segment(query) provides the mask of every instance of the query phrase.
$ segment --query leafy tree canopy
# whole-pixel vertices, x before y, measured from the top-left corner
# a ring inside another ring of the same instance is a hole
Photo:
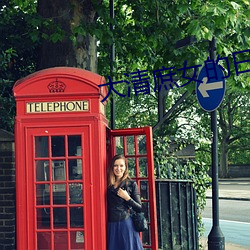
[[[110,19],[109,0],[103,0],[101,4],[97,1],[92,1],[97,11],[97,22],[89,24],[82,22],[73,28],[69,38],[73,41],[80,35],[90,34],[97,37],[98,43],[98,73],[105,76],[108,81],[108,76],[112,76],[113,81],[125,80],[130,81],[131,77],[130,73],[139,70],[146,70],[149,77],[150,93],[135,93],[134,86],[125,82],[115,85],[115,89],[127,97],[121,97],[115,94],[113,95],[116,103],[116,128],[149,125],[154,126],[157,122],[157,104],[158,93],[154,79],[153,71],[172,67],[171,71],[176,73],[179,85],[184,84],[188,81],[181,76],[183,72],[176,70],[183,68],[185,60],[188,66],[203,64],[209,54],[209,42],[215,36],[217,45],[216,52],[222,58],[228,58],[229,69],[225,59],[219,62],[225,69],[225,74],[231,73],[226,82],[232,92],[249,92],[250,73],[236,74],[232,56],[233,52],[248,50],[250,43],[250,13],[248,0],[222,1],[217,0],[205,1],[198,0],[192,1],[159,1],[155,0],[125,1],[121,0],[115,1],[115,19]],[[1,117],[6,117],[1,120],[1,127],[9,130],[13,129],[14,106],[11,94],[11,88],[16,80],[36,70],[37,52],[43,38],[55,43],[62,40],[66,34],[61,26],[53,22],[53,18],[41,18],[37,13],[37,2],[30,0],[2,0],[0,6],[0,31],[1,35],[0,42],[0,63]],[[193,81],[183,88],[174,86],[172,90],[167,92],[166,105],[167,111],[185,91],[189,91],[189,97],[173,111],[164,124],[156,133],[162,135],[177,135],[180,126],[185,127],[177,120],[189,111],[191,116],[208,117],[205,113],[196,114],[201,111],[197,104],[193,91],[196,83]],[[116,54],[114,64],[114,72],[110,72],[110,46],[114,41]],[[192,44],[177,48],[178,41],[188,37],[195,37]],[[237,60],[249,60],[249,52],[237,54]],[[238,64],[238,69],[242,71],[250,69],[250,62]],[[185,73],[190,77],[194,76],[194,72],[192,68]],[[195,133],[190,129],[188,138],[194,137]],[[209,131],[200,134],[204,134],[205,138],[209,138]],[[110,24],[114,25],[114,31],[110,32]],[[209,122],[208,118],[202,120]],[[54,31],[49,33],[48,29]]]
[[[157,121],[156,113],[157,105],[157,92],[153,92],[155,84],[153,80],[152,71],[161,69],[163,65],[165,68],[174,67],[176,69],[183,68],[185,60],[189,66],[203,64],[209,55],[209,46],[208,42],[214,36],[217,42],[217,46],[216,53],[222,57],[227,57],[229,61],[231,74],[226,83],[233,88],[242,88],[249,89],[249,72],[236,76],[233,62],[232,53],[248,49],[250,41],[249,16],[249,1],[222,1],[214,0],[212,1],[192,1],[188,2],[178,1],[167,2],[155,1],[141,1],[137,2],[131,1],[115,1],[115,9],[116,17],[113,22],[115,29],[112,37],[107,24],[105,33],[100,33],[100,29],[96,29],[100,35],[100,42],[99,72],[105,76],[110,75],[108,62],[109,56],[109,48],[113,37],[115,44],[116,51],[115,70],[113,76],[113,81],[123,80],[127,79],[124,73],[135,72],[137,69],[149,71],[151,91],[148,95],[138,94],[136,97],[133,92],[128,98],[115,96],[116,102],[118,121],[118,127],[120,127],[120,123],[126,126],[129,122],[133,127],[136,123],[154,125]],[[167,99],[167,108],[187,89],[191,92],[194,90],[195,83],[193,82],[182,88],[174,88],[172,92],[178,93]],[[180,48],[175,47],[178,40],[182,39],[190,36],[196,36],[196,42],[191,45]],[[126,83],[115,86],[119,93],[127,94],[128,87]],[[99,20],[101,26],[110,22],[108,14],[101,15]],[[176,76],[183,84],[188,80],[182,79],[182,72],[179,71]],[[240,70],[249,69],[250,64],[239,64]],[[108,2],[104,1],[104,9],[99,10],[103,13],[108,10]],[[228,72],[225,60],[220,62]],[[190,70],[187,75],[192,76],[194,70]],[[124,111],[124,105],[131,107]]]

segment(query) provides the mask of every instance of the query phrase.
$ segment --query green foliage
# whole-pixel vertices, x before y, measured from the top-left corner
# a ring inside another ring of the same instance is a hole
[[[170,150],[170,146],[171,140],[167,137],[154,137],[154,159],[156,168],[159,169],[158,178],[166,179],[170,179],[183,180],[190,181],[196,191],[197,197],[197,216],[199,237],[203,235],[204,231],[202,220],[201,213],[204,209],[206,204],[206,191],[210,186],[211,182],[211,178],[207,173],[210,167],[206,163],[199,159],[191,159],[178,158],[175,153],[180,150],[187,144],[182,140],[176,143],[179,146],[174,149],[176,150]]]
[[[98,38],[98,56],[99,74],[106,76],[112,75],[113,80],[128,80],[124,74],[139,70],[148,70],[150,89],[150,94],[134,93],[131,85],[131,97],[123,98],[115,94],[117,128],[142,125],[154,125],[157,121],[157,99],[158,93],[154,91],[155,84],[152,71],[161,69],[163,66],[181,68],[186,60],[188,65],[203,63],[208,54],[208,44],[206,40],[210,40],[214,35],[217,40],[217,52],[224,56],[230,56],[232,52],[246,49],[249,45],[249,26],[248,9],[249,5],[248,1],[227,1],[221,2],[217,0],[205,2],[198,0],[188,3],[176,0],[172,2],[148,1],[141,0],[139,4],[133,1],[115,1],[115,19],[111,20],[109,15],[109,1],[105,0],[101,4],[95,5],[99,15],[97,23],[92,25],[81,24],[76,26],[72,25],[71,40],[77,42],[77,36],[94,35]],[[36,14],[36,1],[25,0],[27,1],[13,0],[9,1],[2,1],[1,16],[1,31],[8,40],[0,39],[0,44],[3,51],[13,48],[17,54],[15,80],[34,70],[37,56],[37,48],[42,39],[46,39],[56,43],[65,37],[65,32],[61,26],[54,23],[52,19],[43,19]],[[177,94],[169,95],[166,102],[167,108],[186,90],[192,92],[195,85],[192,83],[183,88],[175,88],[171,91]],[[175,49],[176,41],[190,35],[196,36],[198,42],[184,48]],[[247,87],[249,83],[246,73],[239,76],[232,74],[233,86],[242,86]],[[110,72],[110,46],[114,40],[115,44],[116,57],[114,64],[114,72]],[[166,121],[169,125],[165,126],[164,132],[174,134],[177,125],[173,125],[175,115],[170,121]],[[129,86],[125,83],[114,86],[118,92],[127,95]],[[109,31],[111,22],[114,26],[114,32]],[[180,84],[182,84],[181,71],[176,76],[180,78]],[[233,70],[232,57],[230,57],[230,65]],[[248,67],[245,63],[239,67]],[[194,73],[190,71],[188,75]]]
[[[0,78],[0,126],[8,131],[13,131],[14,126],[14,122],[13,118],[14,116],[15,104],[11,89],[12,89],[13,82],[12,81],[7,79],[8,76],[12,76],[10,74],[6,74],[6,79]],[[3,52],[0,55],[0,71],[2,76],[4,76],[5,72],[8,72],[8,69],[13,66],[15,62],[15,58],[17,55],[15,51],[11,48]]]
[[[8,131],[13,132],[14,128],[14,120],[13,118],[15,114],[15,102],[12,93],[12,85],[13,83],[7,80],[1,80],[0,78],[0,127]]]
[[[236,76],[233,62],[232,53],[249,48],[250,34],[249,26],[248,1],[222,1],[214,0],[206,2],[198,0],[187,3],[182,1],[143,1],[137,2],[136,1],[115,1],[115,19],[110,21],[108,1],[103,1],[103,5],[98,8],[99,18],[95,33],[100,41],[98,46],[99,54],[98,62],[100,74],[106,77],[111,76],[113,81],[130,80],[123,75],[138,70],[148,70],[149,81],[151,92],[147,94],[140,93],[135,95],[132,83],[130,85],[132,94],[128,97],[121,97],[116,94],[113,95],[116,106],[116,127],[121,128],[125,126],[148,125],[154,125],[157,121],[157,102],[158,92],[154,90],[155,84],[152,72],[160,69],[164,66],[169,67],[182,68],[185,60],[188,66],[203,64],[209,54],[209,41],[214,36],[217,42],[217,53],[222,57],[229,57],[231,76],[227,79],[235,89],[244,88],[249,88],[249,74],[245,73]],[[195,83],[193,82],[182,88],[175,88],[169,92],[166,104],[168,109],[187,89],[191,94],[195,87]],[[191,45],[180,48],[175,48],[176,41],[192,35],[198,40]],[[174,134],[176,126],[173,122],[177,117],[173,114],[165,123],[164,132]],[[114,72],[110,72],[110,45],[114,40],[116,56],[114,63]],[[124,82],[113,86],[119,93],[127,95],[128,89],[128,84]],[[181,77],[183,72],[179,71],[176,76],[179,80],[179,86],[187,81]],[[247,63],[239,65],[240,69],[250,67]],[[228,71],[225,61],[221,60],[220,64]],[[114,31],[110,33],[109,24],[114,24]],[[186,75],[192,76],[193,72],[189,70]],[[188,109],[188,103],[182,110]]]
[[[224,101],[219,109],[220,141],[228,146],[228,164],[248,164],[250,161],[250,157],[249,150],[250,152],[249,143],[250,130],[249,126],[250,116],[250,111],[249,93],[242,91],[238,91],[236,92],[232,89],[228,89],[227,94]]]
[[[32,34],[33,26],[30,26],[30,21],[33,20],[34,10],[33,5],[27,2],[25,6],[24,2],[18,7],[14,1],[1,1],[0,6],[0,35],[1,33],[0,42],[0,118],[1,116],[0,127],[9,131],[13,131],[14,129],[15,102],[12,93],[12,88],[15,81],[34,71],[36,58],[36,45],[32,41]]]

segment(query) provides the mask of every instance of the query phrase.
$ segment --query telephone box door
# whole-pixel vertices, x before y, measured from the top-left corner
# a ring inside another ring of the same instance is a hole
[[[142,240],[144,249],[157,250],[158,248],[157,224],[156,205],[155,186],[154,171],[153,154],[152,131],[152,127],[144,127],[142,128],[123,129],[117,130],[110,130],[110,137],[111,153],[110,158],[117,154],[123,154],[128,160],[129,169],[130,177],[136,181],[138,185],[142,200],[143,211],[149,223],[149,230],[145,232],[141,233]]]
[[[89,165],[90,160],[89,143],[89,130],[88,126],[55,128],[27,128],[27,146],[29,154],[26,157],[28,166],[27,167],[27,189],[29,200],[27,206],[27,211],[29,223],[28,230],[29,240],[28,245],[28,249],[44,250],[54,250],[91,249],[92,242],[91,241],[92,226],[91,215],[91,189]]]

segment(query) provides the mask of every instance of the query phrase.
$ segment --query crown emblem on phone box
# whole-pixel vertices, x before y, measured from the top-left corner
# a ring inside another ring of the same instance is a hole
[[[49,90],[49,92],[53,93],[60,92],[64,92],[66,87],[66,84],[60,81],[59,82],[56,78],[56,81],[54,81],[48,84],[48,86],[47,86]]]

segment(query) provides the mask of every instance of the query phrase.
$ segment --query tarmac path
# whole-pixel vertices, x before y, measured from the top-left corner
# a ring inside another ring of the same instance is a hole
[[[228,179],[219,181],[219,207],[220,227],[223,234],[225,238],[225,250],[250,250],[250,178],[245,178],[243,179]],[[205,209],[203,212],[203,219],[206,231],[204,236],[201,241],[204,250],[208,249],[207,244],[207,237],[210,232],[212,228],[212,190],[208,188],[207,193],[207,204]]]

